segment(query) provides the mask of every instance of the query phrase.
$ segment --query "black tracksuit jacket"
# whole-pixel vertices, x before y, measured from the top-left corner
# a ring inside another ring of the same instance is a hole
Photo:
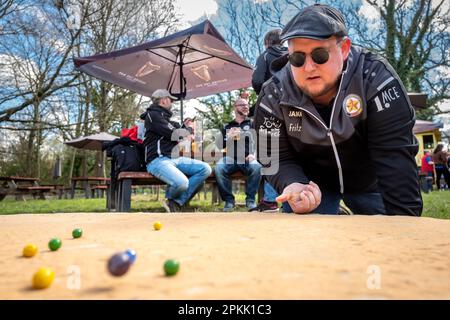
[[[252,76],[252,86],[257,94],[259,94],[261,90],[263,83],[269,79],[272,75],[270,68],[272,61],[282,56],[287,53],[287,48],[279,45],[271,46],[266,49],[257,59],[254,72]]]
[[[146,161],[147,164],[156,158],[161,156],[165,156],[171,158],[173,148],[177,146],[178,142],[188,135],[193,133],[192,128],[185,128],[178,123],[170,120],[172,116],[172,112],[156,104],[152,104],[140,117],[145,120],[145,127],[146,129],[144,142]]]
[[[387,215],[420,215],[422,211],[422,201],[419,186],[416,163],[414,157],[418,150],[417,143],[412,131],[415,121],[414,111],[401,81],[396,73],[386,60],[359,47],[353,45],[340,80],[338,92],[331,106],[331,121],[326,123],[311,100],[296,85],[293,79],[289,63],[277,71],[271,80],[265,83],[256,103],[255,128],[259,133],[258,144],[258,159],[263,166],[278,166],[278,172],[267,176],[269,182],[281,193],[285,187],[294,182],[307,183],[312,180],[318,184],[320,188],[346,193],[381,192]],[[274,138],[279,138],[279,148],[270,148],[270,141]],[[261,148],[268,141],[267,151],[262,152]]]

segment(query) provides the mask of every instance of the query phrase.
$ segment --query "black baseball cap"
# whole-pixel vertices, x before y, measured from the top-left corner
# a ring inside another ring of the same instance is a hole
[[[303,9],[287,23],[280,36],[281,40],[284,41],[294,38],[307,38],[319,40],[327,39],[333,36],[343,37],[348,35],[343,16],[338,10],[329,6],[320,4],[317,4],[310,6]]]

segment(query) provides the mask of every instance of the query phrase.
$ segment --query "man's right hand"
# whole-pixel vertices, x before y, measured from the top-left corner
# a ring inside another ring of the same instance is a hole
[[[311,181],[310,180],[309,184],[293,183],[289,185],[284,189],[282,194],[276,198],[276,202],[283,202],[287,201],[291,207],[294,213],[298,213],[298,214],[311,212],[319,206],[321,202],[321,193],[320,189],[318,185]]]
[[[240,133],[240,128],[238,127],[233,127],[229,129],[227,133],[227,137],[230,139],[234,138],[236,136]]]

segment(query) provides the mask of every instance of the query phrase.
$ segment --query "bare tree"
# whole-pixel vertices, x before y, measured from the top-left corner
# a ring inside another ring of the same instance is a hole
[[[450,56],[449,52],[450,44],[450,7],[445,0],[434,1],[430,0],[399,1],[389,0],[381,1],[377,0],[365,0],[378,14],[375,20],[367,21],[367,17],[361,14],[361,6],[355,3],[344,4],[338,5],[341,10],[347,13],[346,17],[350,32],[356,41],[362,45],[378,52],[387,58],[402,79],[408,90],[416,92],[429,92],[428,104],[430,108],[418,115],[426,118],[438,114],[447,112],[439,109],[438,103],[450,97],[450,78],[448,74],[450,66]]]
[[[78,77],[67,65],[86,18],[86,11],[81,11],[77,27],[67,23],[71,17],[65,10],[55,7],[53,1],[40,1],[33,4],[32,9],[10,14],[10,19],[14,24],[15,32],[8,35],[3,36],[0,44],[2,85],[0,89],[0,122],[21,123],[28,120],[30,125],[22,128],[28,130],[27,166],[28,174],[39,176],[40,168],[40,148],[43,142],[42,119],[42,103],[51,96],[56,94],[59,90],[75,85]],[[88,1],[79,0],[78,5],[82,8],[89,5]]]
[[[245,59],[252,62],[256,60],[256,58],[262,51],[262,47],[261,40],[267,27],[252,0],[235,1],[231,0],[219,1],[219,10],[217,24],[224,32],[224,36],[228,43]]]
[[[6,20],[7,16],[11,14],[21,10],[24,9],[25,0],[0,0],[0,20]],[[2,24],[0,24],[0,35],[2,34],[1,30],[5,27],[4,25],[2,29]]]
[[[71,58],[109,51],[133,45],[173,31],[178,18],[170,0],[155,0],[151,2],[107,0],[94,1],[84,0],[55,1],[50,0],[24,1],[23,5],[33,6],[22,15],[8,10],[8,19],[16,27],[14,31],[3,36],[0,45],[0,128],[6,128],[10,130],[26,130],[27,164],[23,166],[30,169],[29,174],[39,175],[39,171],[40,147],[48,133],[60,134],[65,140],[97,130],[109,130],[111,125],[122,126],[122,119],[129,125],[133,113],[138,114],[134,94],[106,83],[98,81],[86,75],[75,72]]]
[[[88,55],[108,52],[139,44],[152,39],[161,34],[166,34],[175,30],[175,25],[179,18],[174,9],[172,1],[166,0],[158,0],[146,2],[135,0],[98,0],[93,7],[95,13],[90,16],[87,26],[87,31],[82,36],[81,55]],[[92,79],[92,81],[85,82],[84,93],[87,102],[92,108],[92,116],[96,121],[96,128],[101,131],[107,131],[114,125],[120,127],[131,124],[131,119],[137,120],[139,113],[135,93],[117,87],[109,83]],[[99,168],[104,168],[104,161],[99,153],[98,158]],[[82,76],[87,80],[91,77]],[[99,171],[98,175],[104,174]]]
[[[98,9],[88,20],[88,30],[83,36],[82,55],[88,55],[113,51],[141,43],[154,38],[159,34],[173,31],[178,18],[174,10],[172,2],[168,0],[159,0],[148,2],[133,0],[122,1],[116,0],[101,0],[95,3]],[[98,122],[99,130],[103,131],[109,129],[109,125],[118,116],[114,109],[126,107],[120,102],[133,92],[123,90],[103,81],[92,81],[92,88],[86,88],[86,92],[94,95],[91,100],[95,109],[95,115]],[[135,108],[130,100],[130,108]]]
[[[82,13],[79,26],[76,30],[66,25],[69,18],[64,11],[56,10],[45,1],[35,5],[34,10],[29,10],[27,14],[14,15],[14,23],[20,35],[5,36],[0,44],[0,53],[3,58],[1,63],[2,69],[2,85],[0,89],[0,122],[13,120],[14,115],[28,107],[38,104],[46,98],[54,94],[59,90],[75,84],[78,76],[66,67],[87,16],[86,11]],[[81,4],[88,6],[89,2]],[[34,19],[34,23],[29,22]]]

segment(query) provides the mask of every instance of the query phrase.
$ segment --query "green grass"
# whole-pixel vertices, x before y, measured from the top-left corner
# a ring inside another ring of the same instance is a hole
[[[12,198],[8,200],[8,198],[0,202],[0,214],[36,213],[48,213],[71,212],[106,212],[105,208],[106,204],[105,199],[73,199],[68,200],[64,199],[60,200],[55,199],[47,200],[35,200],[17,201]]]
[[[59,199],[17,201],[9,197],[0,202],[0,215],[27,213],[52,213],[75,212],[106,212],[106,199],[86,199],[82,198],[57,200]],[[424,210],[422,216],[443,219],[450,219],[450,191],[435,191],[428,194],[423,194],[424,206]],[[161,201],[164,197],[162,191],[158,202],[155,194],[143,194],[133,195],[131,212],[165,212],[161,205]],[[196,212],[217,212],[221,211],[222,205],[211,205],[211,194],[209,191],[205,200],[203,191],[202,192],[199,198],[197,195],[192,201],[187,211]],[[237,211],[247,211],[243,205],[245,202],[245,196],[242,192],[236,195],[236,200],[238,204]]]
[[[107,212],[106,207],[106,198],[96,199],[86,199],[82,198],[68,199],[54,199],[42,200],[26,199],[26,201],[16,201],[13,197],[8,197],[0,203],[0,215],[27,213],[53,213],[76,212]],[[142,194],[132,195],[131,212],[166,212],[162,206],[161,203],[164,198],[164,193],[160,192],[159,201],[156,194]],[[203,191],[199,198],[198,194],[191,202],[187,210],[193,212],[208,212],[221,211],[223,203],[220,206],[211,204],[211,194],[209,191],[205,200]],[[236,201],[238,206],[236,211],[246,211],[244,206],[245,198],[245,194],[236,194]]]
[[[424,210],[422,216],[443,219],[450,219],[450,191],[434,191],[427,194],[422,193],[424,205]]]

